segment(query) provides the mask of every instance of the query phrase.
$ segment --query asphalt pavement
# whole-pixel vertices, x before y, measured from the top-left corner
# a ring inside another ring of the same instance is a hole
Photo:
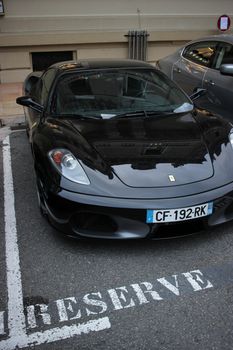
[[[38,208],[32,157],[25,131],[20,130],[10,134],[9,138],[13,184],[13,193],[14,205],[7,202],[11,194],[10,186],[3,173],[3,166],[0,166],[0,249],[0,349],[23,349],[90,350],[149,349],[153,350],[232,349],[233,331],[233,222],[194,235],[175,239],[155,241],[144,240],[136,241],[73,240],[62,236],[42,217]],[[2,165],[2,151],[8,142],[2,141],[0,153],[0,161]]]

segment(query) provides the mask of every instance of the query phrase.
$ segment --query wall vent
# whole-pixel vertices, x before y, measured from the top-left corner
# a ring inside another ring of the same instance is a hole
[[[146,61],[147,57],[147,39],[149,35],[147,31],[143,30],[130,30],[126,36],[127,38],[128,36],[128,58],[133,59],[139,60]]]

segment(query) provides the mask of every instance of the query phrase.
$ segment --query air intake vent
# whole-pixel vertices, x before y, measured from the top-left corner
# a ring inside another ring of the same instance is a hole
[[[146,149],[144,153],[146,156],[161,155],[163,152],[165,148],[166,147],[150,147]]]

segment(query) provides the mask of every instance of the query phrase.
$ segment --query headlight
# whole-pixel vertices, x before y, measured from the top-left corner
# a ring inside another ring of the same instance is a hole
[[[87,185],[91,184],[84,170],[79,162],[71,152],[65,149],[55,149],[51,151],[50,151],[48,155],[52,163],[58,171],[61,174],[66,178],[71,181],[81,184]]]

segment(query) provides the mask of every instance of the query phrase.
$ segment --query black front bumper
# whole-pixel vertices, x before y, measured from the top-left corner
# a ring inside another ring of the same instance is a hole
[[[92,196],[61,190],[56,193],[46,192],[40,189],[49,220],[54,227],[70,236],[79,238],[83,237],[115,239],[164,238],[177,236],[181,236],[202,230],[204,228],[214,226],[228,221],[233,220],[233,184],[232,184],[210,191],[192,196],[163,199],[132,199]],[[214,203],[214,207],[213,214],[203,218],[190,220],[177,223],[161,224],[150,224],[146,223],[146,215],[147,209],[167,209],[182,208],[206,203],[210,201]]]

